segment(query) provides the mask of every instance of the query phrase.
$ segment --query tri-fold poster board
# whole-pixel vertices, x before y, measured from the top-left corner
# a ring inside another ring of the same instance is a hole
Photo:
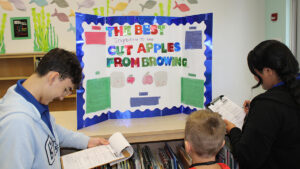
[[[129,118],[138,118],[160,116],[182,113],[189,114],[191,111],[202,108],[211,101],[212,94],[211,87],[212,53],[212,25],[213,13],[181,17],[147,16],[119,16],[105,17],[93,15],[76,13],[76,53],[81,63],[83,70],[83,79],[81,88],[77,92],[77,128],[79,129],[108,119]]]

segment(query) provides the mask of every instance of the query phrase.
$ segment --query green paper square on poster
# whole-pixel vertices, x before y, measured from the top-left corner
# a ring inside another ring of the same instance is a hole
[[[86,100],[86,113],[90,113],[102,110],[104,110],[111,107],[111,102],[110,83],[110,78],[108,77],[105,78],[93,79],[87,81]]]
[[[203,80],[187,78],[181,78],[181,102],[187,105],[189,105],[200,108],[203,108],[204,104],[204,82]]]

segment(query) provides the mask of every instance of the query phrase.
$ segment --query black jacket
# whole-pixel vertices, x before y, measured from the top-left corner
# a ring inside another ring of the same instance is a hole
[[[264,93],[257,96],[251,101],[250,108],[248,115],[246,116],[242,131],[238,128],[234,128],[230,131],[229,135],[232,146],[233,154],[236,159],[239,163],[241,169],[300,169],[300,107],[295,102],[285,85],[270,89]]]

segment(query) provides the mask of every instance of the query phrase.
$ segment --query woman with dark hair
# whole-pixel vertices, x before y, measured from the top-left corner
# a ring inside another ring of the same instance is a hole
[[[286,169],[299,168],[300,152],[300,89],[299,64],[287,46],[280,42],[275,40],[267,40],[256,46],[248,55],[248,66],[254,77],[259,83],[252,88],[255,88],[261,85],[266,92],[255,97],[251,102],[249,112],[245,118],[244,124],[241,130],[228,120],[224,120],[226,124],[226,128],[232,146],[233,154],[240,165],[240,169]]]

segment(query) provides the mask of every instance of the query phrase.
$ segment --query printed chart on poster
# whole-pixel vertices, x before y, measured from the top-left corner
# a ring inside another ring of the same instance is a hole
[[[204,108],[204,105],[210,102],[212,97],[211,84],[212,38],[212,13],[181,17],[145,16],[120,16],[106,17],[77,13],[76,16],[76,52],[82,66],[84,75],[81,88],[77,92],[77,113],[78,129],[109,119],[130,118],[139,118],[161,116],[182,113],[188,114],[194,110]]]

